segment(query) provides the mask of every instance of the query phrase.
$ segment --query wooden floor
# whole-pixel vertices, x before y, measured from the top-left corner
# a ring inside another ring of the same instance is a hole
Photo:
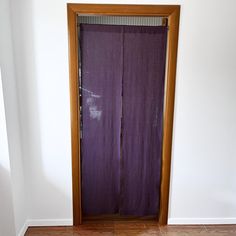
[[[169,226],[159,227],[155,222],[151,221],[139,222],[133,221],[123,222],[125,221],[102,222],[93,222],[89,221],[91,222],[86,222],[82,225],[78,227],[29,227],[25,235],[28,236],[47,236],[51,235],[60,236],[100,236],[102,235],[107,236],[113,235],[126,236],[132,236],[136,235],[141,236],[146,236],[150,235],[154,236],[232,236],[236,236],[236,225],[211,225],[183,226]]]

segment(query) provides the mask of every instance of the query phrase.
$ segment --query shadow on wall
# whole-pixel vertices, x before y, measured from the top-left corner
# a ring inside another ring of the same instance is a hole
[[[12,196],[11,181],[10,172],[0,164],[0,200],[0,228],[0,235],[14,236],[15,234],[15,224],[14,220],[13,201]]]
[[[28,1],[27,12],[20,3],[14,1],[16,4],[13,9],[13,25],[18,25],[13,30],[15,53],[15,60],[17,76],[17,84],[19,95],[23,155],[24,159],[24,166],[29,209],[29,219],[35,220],[34,224],[46,224],[41,221],[60,220],[72,220],[71,167],[70,144],[68,137],[66,123],[69,127],[69,111],[65,111],[64,104],[67,100],[66,96],[64,103],[60,103],[62,98],[68,92],[66,88],[60,85],[58,75],[57,77],[58,66],[53,68],[53,61],[50,60],[51,52],[49,53],[47,48],[52,42],[41,37],[41,35],[46,35],[43,31],[48,29],[48,22],[43,16],[39,17],[34,11],[35,7],[35,1]],[[52,35],[53,46],[57,40],[53,38],[54,33],[52,28],[50,35]],[[62,83],[68,83],[68,79],[63,77]]]

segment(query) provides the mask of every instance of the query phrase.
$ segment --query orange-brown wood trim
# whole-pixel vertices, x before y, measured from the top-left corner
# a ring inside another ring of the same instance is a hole
[[[68,27],[69,49],[69,65],[70,87],[70,98],[71,120],[71,140],[72,162],[72,179],[73,201],[73,224],[77,225],[81,224],[82,220],[81,201],[81,173],[80,168],[81,170],[80,163],[80,126],[79,105],[80,107],[79,100],[79,92],[78,69],[78,48],[77,25],[77,13],[68,6]]]
[[[167,18],[169,31],[168,31],[167,54],[167,67],[165,96],[165,100],[163,126],[162,162],[161,184],[160,197],[160,203],[159,224],[163,225],[167,224],[168,216],[169,189],[170,185],[171,157],[174,108],[175,91],[176,69],[177,59],[178,37],[179,25],[180,9],[180,5],[127,5],[105,4],[71,4],[67,4],[68,16],[69,55],[70,87],[71,122],[72,162],[72,176],[73,198],[73,224],[77,226],[82,223],[81,194],[81,178],[80,155],[80,132],[79,101],[78,60],[78,49],[77,26],[77,15],[108,15],[131,16],[162,16]]]
[[[177,59],[178,37],[179,27],[180,7],[176,7],[175,11],[172,12],[168,17],[168,25],[169,29],[168,33],[167,52],[167,69],[166,80],[165,101],[164,108],[163,131],[162,158],[162,163],[161,186],[160,207],[159,220],[159,224],[163,225],[167,224],[168,218],[169,192],[170,184],[171,162],[172,143],[173,125],[174,112],[175,90],[176,73]]]

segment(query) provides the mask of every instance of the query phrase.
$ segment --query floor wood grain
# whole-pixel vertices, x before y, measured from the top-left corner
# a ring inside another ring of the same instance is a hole
[[[121,221],[97,222],[89,221],[78,227],[29,227],[25,235],[28,236],[53,236],[51,235],[60,236],[102,236],[135,236],[133,235],[142,236],[193,236],[236,236],[236,225],[208,225],[178,226],[159,226],[156,222],[152,221]]]

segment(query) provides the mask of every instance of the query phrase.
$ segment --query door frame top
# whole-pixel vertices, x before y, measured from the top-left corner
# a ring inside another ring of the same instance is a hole
[[[79,82],[78,78],[79,72],[78,43],[77,20],[77,15],[99,15],[122,16],[147,16],[166,17],[168,25],[167,55],[166,70],[165,93],[163,119],[163,132],[162,155],[161,183],[160,196],[160,210],[158,222],[161,226],[167,224],[168,218],[168,211],[171,164],[172,140],[174,111],[175,89],[178,42],[179,25],[180,11],[180,5],[135,5],[101,4],[77,4],[67,3],[68,25],[69,57],[69,71],[70,93],[71,121],[71,139],[72,161],[72,178],[73,200],[73,225],[77,226],[82,223],[81,194],[81,168],[80,145],[80,139],[79,90]]]

